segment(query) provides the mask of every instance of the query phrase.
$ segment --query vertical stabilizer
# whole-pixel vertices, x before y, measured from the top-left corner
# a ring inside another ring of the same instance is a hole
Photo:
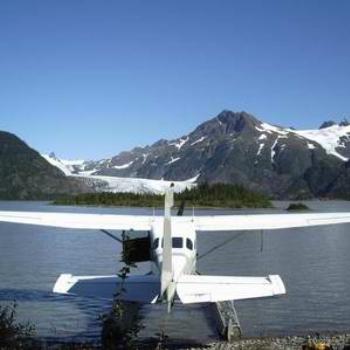
[[[174,204],[174,199],[173,188],[171,187],[165,194],[164,217],[163,247],[163,255],[161,275],[161,296],[165,293],[172,282],[173,273],[172,268],[172,234],[171,229],[172,231],[171,220],[171,209]]]

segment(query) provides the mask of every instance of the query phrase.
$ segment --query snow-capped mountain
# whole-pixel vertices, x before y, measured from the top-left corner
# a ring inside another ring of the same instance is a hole
[[[94,162],[75,161],[71,162],[55,159],[66,174],[91,178],[100,177],[136,178],[157,180],[200,181],[238,183],[257,191],[263,192],[277,198],[291,198],[330,195],[338,191],[340,178],[343,187],[347,179],[350,154],[350,124],[343,121],[340,125],[330,121],[317,130],[297,130],[272,125],[261,121],[246,112],[235,113],[230,111],[223,111],[217,116],[203,123],[190,133],[174,140],[160,140],[152,145],[144,147],[137,147],[129,151],[119,153],[114,157]],[[53,160],[47,159],[53,164]]]
[[[60,159],[56,157],[55,153],[51,152],[49,155],[43,154],[42,155],[48,162],[62,171],[65,175],[70,176],[70,175],[84,171],[86,161],[82,160],[66,160]]]
[[[333,155],[344,161],[348,161],[350,157],[350,125],[340,125],[336,124],[326,128],[322,128],[318,130],[310,130],[294,131],[299,135],[305,138],[315,142],[319,144],[328,154]]]

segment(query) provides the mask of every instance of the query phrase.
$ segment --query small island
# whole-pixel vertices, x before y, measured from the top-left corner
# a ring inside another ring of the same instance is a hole
[[[192,189],[187,189],[180,193],[175,193],[175,206],[179,207],[183,207],[185,202],[187,207],[216,208],[269,208],[273,207],[271,201],[265,195],[248,190],[239,185],[224,184],[220,183],[214,184],[203,183]],[[117,193],[101,192],[99,193],[85,193],[72,196],[65,196],[55,200],[52,204],[59,205],[108,206],[143,207],[163,207],[165,198],[161,195],[146,193],[142,194],[130,193]]]
[[[306,205],[304,203],[298,202],[300,203],[291,203],[286,210],[289,211],[306,211],[311,209]]]

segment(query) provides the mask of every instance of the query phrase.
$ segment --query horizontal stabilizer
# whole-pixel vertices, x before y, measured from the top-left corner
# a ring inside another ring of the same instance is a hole
[[[57,280],[54,286],[53,291],[54,293],[69,294],[86,297],[98,297],[100,298],[113,299],[116,294],[119,300],[143,303],[154,303],[158,298],[160,291],[160,282],[159,277],[151,275],[135,276],[129,276],[124,281],[119,277],[114,275],[110,276],[74,276],[70,274],[62,274]]]
[[[177,293],[182,303],[219,302],[219,301],[236,300],[248,299],[266,297],[284,294],[287,292],[281,279],[278,275],[271,275],[267,277],[236,277],[192,275],[183,275],[177,283]]]

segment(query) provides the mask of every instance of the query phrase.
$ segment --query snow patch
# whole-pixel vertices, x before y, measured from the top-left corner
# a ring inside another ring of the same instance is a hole
[[[275,149],[278,143],[279,137],[277,137],[273,144],[271,148],[271,162],[274,163],[274,158],[276,153]]]
[[[134,162],[135,161],[131,161],[131,162],[121,165],[117,165],[111,166],[115,169],[125,169],[130,167]]]
[[[142,164],[146,164],[145,163],[148,157],[148,154],[142,154],[143,158]]]
[[[313,141],[321,145],[325,150],[329,154],[333,155],[337,157],[343,161],[348,161],[349,159],[338,152],[337,148],[341,147],[342,143],[341,138],[344,137],[349,137],[350,133],[350,126],[344,126],[334,125],[327,128],[316,130],[308,130],[294,131],[294,133],[299,135],[311,141]]]
[[[202,174],[198,173],[197,175],[192,178],[185,180],[184,181],[184,182],[189,183],[195,183],[200,176]]]
[[[261,153],[265,145],[266,144],[262,143],[259,145],[259,148],[257,152],[257,156],[259,156]]]
[[[110,158],[108,159],[102,159],[99,161],[97,162],[100,164],[104,164],[105,163],[110,164],[112,159]]]
[[[70,175],[76,170],[75,167],[80,170],[83,170],[85,161],[83,160],[66,160],[58,159],[57,157],[44,154],[40,155],[52,165],[56,167],[61,170],[64,174],[68,176]]]
[[[258,139],[261,140],[263,140],[267,138],[267,135],[265,134],[261,134]]]
[[[84,171],[79,172],[79,175],[87,176],[91,175],[97,171],[96,169],[92,169],[94,170]],[[69,175],[71,176],[74,174]]]
[[[168,165],[173,164],[175,162],[181,159],[181,157],[177,157],[175,158],[171,157],[171,160],[165,164]]]
[[[179,150],[181,149],[186,142],[188,142],[189,138],[190,137],[185,137],[187,138],[180,138],[178,142],[173,143],[169,143],[169,145],[174,146]]]
[[[203,141],[208,137],[205,136],[203,136],[201,137],[195,141],[190,144],[190,146],[192,146],[199,143]]]
[[[314,145],[310,143],[307,144],[308,149],[312,150],[316,148],[315,145]]]
[[[291,129],[287,128],[283,128],[279,127],[266,123],[261,123],[260,127],[255,126],[256,130],[260,131],[261,132],[272,134],[273,133],[277,133],[280,135],[286,135],[294,131]]]
[[[271,148],[271,162],[274,163],[274,158],[276,154],[276,153],[275,149],[277,145],[279,140],[282,139],[286,139],[289,137],[284,135],[286,134],[282,134],[282,137],[281,135],[277,136],[277,137],[274,142]],[[281,146],[281,150],[285,150],[283,149],[287,146],[284,144]]]

